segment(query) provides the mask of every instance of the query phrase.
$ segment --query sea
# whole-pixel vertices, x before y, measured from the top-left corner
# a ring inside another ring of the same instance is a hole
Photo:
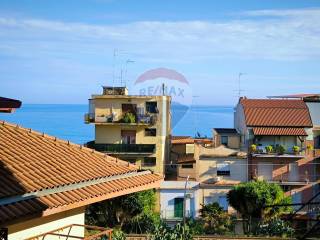
[[[26,128],[31,128],[37,131],[46,133],[47,134],[79,144],[83,144],[94,139],[94,126],[91,124],[84,124],[84,114],[88,112],[88,105],[84,104],[27,104],[23,104],[21,108],[10,114],[0,113],[0,119],[11,123],[18,124]],[[228,128],[233,127],[233,116],[234,108],[231,106],[202,106],[182,107],[178,105],[172,105],[171,109],[172,135],[212,137],[212,128],[216,127],[220,127]]]

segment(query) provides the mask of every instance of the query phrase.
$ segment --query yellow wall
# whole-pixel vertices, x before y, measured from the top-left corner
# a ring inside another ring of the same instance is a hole
[[[220,163],[230,163],[230,176],[221,176],[222,179],[229,180],[239,181],[243,182],[247,181],[247,168],[246,164],[247,160],[233,157],[211,157],[209,158],[201,158],[197,161],[198,175],[198,181],[203,182],[209,179],[211,179],[217,176],[216,171],[217,173],[217,164]]]
[[[7,226],[9,231],[8,240],[20,240],[28,238],[48,232],[65,226],[71,224],[79,224],[84,225],[85,215],[85,208],[79,208],[75,209],[56,214],[45,217],[41,217],[33,219],[16,224]],[[84,228],[76,227],[71,229],[70,235],[73,235],[83,237],[84,235]],[[58,237],[51,236],[44,238],[52,240],[59,239]],[[67,233],[69,229],[65,230],[58,233]]]
[[[157,163],[155,167],[145,167],[151,169],[159,173],[164,174],[164,165],[165,161],[169,161],[169,137],[171,133],[170,118],[170,109],[171,99],[167,96],[152,96],[148,97],[130,96],[105,96],[101,95],[94,97],[91,101],[94,105],[94,109],[95,117],[103,115],[109,115],[113,112],[116,113],[116,120],[120,120],[122,116],[122,104],[135,104],[139,107],[144,108],[144,112],[146,112],[146,102],[156,101],[159,112],[157,115],[157,122],[153,125],[131,124],[107,123],[97,123],[95,126],[95,142],[100,143],[121,144],[121,130],[136,130],[136,144],[156,144],[156,150],[155,154],[144,156],[137,154],[135,156],[138,161],[138,164],[143,157],[156,157],[156,161]],[[157,136],[145,136],[145,128],[156,128]],[[134,160],[131,154],[119,155],[119,158]]]

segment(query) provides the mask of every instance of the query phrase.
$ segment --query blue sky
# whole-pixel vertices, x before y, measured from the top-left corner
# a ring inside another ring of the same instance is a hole
[[[217,105],[232,105],[237,101],[238,73],[243,72],[241,88],[244,90],[243,95],[250,97],[307,92],[320,92],[320,1],[264,1],[260,0],[240,1],[132,1],[110,0],[28,1],[0,0],[0,95],[22,99],[25,103],[86,103],[91,93],[100,93],[100,85],[111,85],[114,71],[116,84],[119,79],[120,69],[124,69],[126,60],[131,59],[135,63],[128,64],[125,78],[130,91],[136,78],[147,70],[160,67],[173,69],[185,76],[194,95],[198,96],[196,104]],[[113,69],[113,49],[120,49],[116,61]]]

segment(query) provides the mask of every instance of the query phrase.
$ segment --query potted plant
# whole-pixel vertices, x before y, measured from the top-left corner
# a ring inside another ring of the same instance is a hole
[[[136,123],[136,119],[135,115],[129,112],[128,112],[124,114],[123,121],[125,123]]]
[[[273,152],[273,147],[270,145],[269,145],[265,147],[266,152],[269,154]]]
[[[257,152],[257,148],[256,144],[252,144],[250,147],[250,151],[253,153],[256,153]]]
[[[278,148],[278,152],[281,156],[282,155],[286,152],[286,150],[285,146],[281,145],[279,145]]]
[[[292,149],[293,151],[296,155],[299,154],[300,151],[300,147],[298,146],[293,146]]]

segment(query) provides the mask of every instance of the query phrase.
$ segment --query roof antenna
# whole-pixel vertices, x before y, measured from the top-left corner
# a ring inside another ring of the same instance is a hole
[[[238,98],[242,97],[241,96],[241,92],[245,91],[241,89],[241,76],[243,75],[247,75],[247,73],[245,73],[239,72],[238,79]]]

